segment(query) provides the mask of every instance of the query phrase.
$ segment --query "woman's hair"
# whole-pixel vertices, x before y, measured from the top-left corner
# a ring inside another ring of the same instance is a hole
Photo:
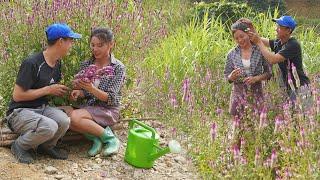
[[[235,23],[231,25],[231,30],[233,34],[234,34],[236,30],[240,30],[244,32],[246,32],[250,31],[250,28],[247,23],[242,22],[239,21],[235,22]]]
[[[112,30],[108,28],[96,28],[94,29],[93,29],[91,33],[90,40],[94,37],[96,37],[100,40],[106,43],[111,42],[114,40],[114,36]]]

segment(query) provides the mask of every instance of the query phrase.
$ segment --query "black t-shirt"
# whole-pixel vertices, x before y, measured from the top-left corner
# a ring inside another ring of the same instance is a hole
[[[285,43],[283,45],[279,39],[274,40],[270,40],[269,43],[272,50],[273,51],[281,55],[285,58],[285,61],[278,63],[279,66],[282,74],[282,77],[287,88],[290,88],[288,82],[288,69],[292,79],[295,88],[297,88],[296,81],[294,78],[292,71],[292,63],[296,68],[296,69],[298,76],[300,80],[300,85],[302,86],[310,83],[309,79],[306,75],[303,69],[302,58],[302,54],[301,47],[299,43],[295,38],[292,37]]]
[[[25,90],[33,89],[37,89],[53,84],[58,83],[61,79],[61,63],[59,60],[53,68],[49,66],[46,62],[42,51],[29,57],[23,61],[20,67],[18,75],[16,80],[16,84],[23,88]],[[7,113],[8,116],[15,108],[35,108],[40,106],[44,104],[48,104],[48,100],[46,96],[44,96],[37,99],[30,101],[15,102],[12,98]]]

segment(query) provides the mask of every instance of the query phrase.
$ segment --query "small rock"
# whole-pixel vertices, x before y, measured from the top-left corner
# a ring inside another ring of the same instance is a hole
[[[100,156],[102,155],[98,154],[94,157],[96,158],[100,158]]]
[[[182,156],[179,155],[179,156],[174,157],[174,160],[179,163],[181,164],[185,164],[186,163],[186,159]]]
[[[182,177],[183,173],[182,175],[180,172],[174,172],[173,175],[175,177]]]
[[[103,162],[105,166],[109,166],[111,164],[110,161],[107,160],[103,161]]]
[[[142,175],[143,175],[142,169],[136,169],[134,172],[133,177],[134,179],[138,178]]]
[[[59,180],[65,178],[65,176],[61,174],[59,175],[55,175],[54,178]]]
[[[72,163],[72,167],[73,169],[77,169],[78,168],[78,164],[76,163]]]
[[[29,166],[32,171],[35,172],[37,171],[36,167],[32,165]]]
[[[54,167],[52,166],[47,166],[45,169],[45,173],[48,174],[53,174],[57,173],[58,170]]]
[[[96,158],[95,161],[100,164],[103,160],[100,158]]]
[[[188,169],[185,167],[181,167],[181,168],[184,172],[188,172]]]
[[[90,167],[87,167],[82,169],[85,173],[86,172],[94,170]]]
[[[165,163],[167,166],[168,167],[172,167],[173,166],[171,162],[169,161],[165,161]]]
[[[118,171],[114,170],[112,170],[111,174],[112,172],[112,176],[116,176],[120,173]]]
[[[111,160],[113,161],[117,161],[117,157],[115,156],[111,156]]]
[[[102,168],[98,165],[96,164],[95,164],[92,166],[92,169],[97,170]]]
[[[104,178],[107,177],[107,173],[108,172],[104,171],[100,173],[100,176]]]

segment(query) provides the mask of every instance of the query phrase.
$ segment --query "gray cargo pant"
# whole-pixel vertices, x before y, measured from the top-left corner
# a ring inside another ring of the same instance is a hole
[[[11,114],[6,117],[9,127],[16,133],[21,135],[16,139],[15,143],[16,143],[25,150],[36,149],[40,145],[46,149],[56,146],[57,142],[65,133],[69,129],[70,120],[68,116],[61,110],[54,107],[46,106],[44,105],[38,108],[19,108],[14,110]]]

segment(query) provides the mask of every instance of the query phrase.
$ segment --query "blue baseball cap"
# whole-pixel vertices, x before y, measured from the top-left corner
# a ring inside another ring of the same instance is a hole
[[[70,38],[77,39],[81,38],[81,35],[72,31],[72,29],[66,24],[59,23],[55,23],[47,27],[46,32],[45,30],[47,37],[48,41],[52,41],[61,38]]]
[[[293,31],[295,28],[297,24],[294,19],[290,16],[281,16],[280,18],[276,19],[272,19],[272,21],[276,22],[278,25],[290,28]]]

